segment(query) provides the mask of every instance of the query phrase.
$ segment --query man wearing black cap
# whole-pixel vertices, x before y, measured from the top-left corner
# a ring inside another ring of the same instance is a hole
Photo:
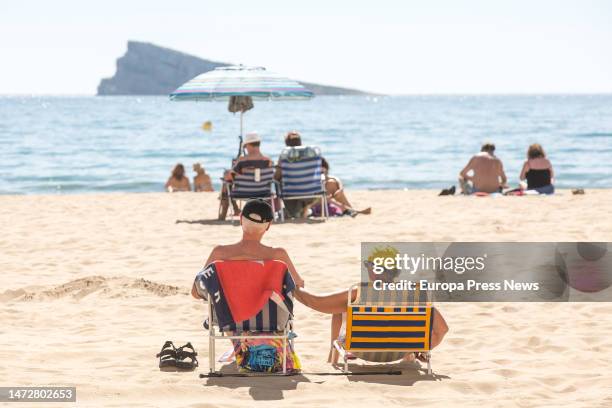
[[[225,260],[280,260],[287,264],[289,271],[298,287],[304,287],[304,281],[297,272],[286,250],[282,248],[276,248],[267,246],[262,244],[261,240],[273,221],[273,214],[271,206],[265,201],[260,199],[249,200],[244,206],[240,218],[243,235],[241,240],[235,244],[225,245],[219,245],[214,247],[206,262],[207,265],[214,261]],[[200,298],[194,282],[192,289],[192,295],[196,298]]]

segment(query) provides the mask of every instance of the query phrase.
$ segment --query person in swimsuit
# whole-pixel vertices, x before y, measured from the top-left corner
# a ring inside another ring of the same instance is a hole
[[[528,183],[521,183],[521,189],[536,191],[541,194],[554,194],[554,173],[552,165],[546,156],[545,152],[540,144],[531,144],[527,151],[527,160],[525,161],[520,174],[520,180],[522,181],[526,180]]]
[[[200,163],[194,163],[193,166],[193,171],[197,173],[193,180],[194,190],[196,192],[210,192],[214,191],[211,181],[210,176],[206,174],[205,170]]]
[[[465,167],[461,171],[459,177],[459,182],[463,194],[473,194],[478,192],[489,193],[501,192],[502,188],[506,187],[507,179],[503,167],[502,161],[494,155],[495,145],[491,143],[484,143],[481,148],[481,152],[473,156]]]
[[[165,189],[169,192],[180,192],[191,191],[191,186],[189,180],[189,178],[185,176],[185,169],[182,163],[178,163],[174,168],[171,175],[167,181],[165,185]]]
[[[345,194],[341,180],[339,178],[329,175],[329,164],[325,158],[322,158],[322,169],[324,174],[326,194],[327,194],[328,206],[333,206],[338,207],[342,215],[349,215],[354,216],[358,214],[371,214],[371,207],[361,210],[356,210],[351,204]],[[334,214],[335,212],[333,208],[328,208],[328,214]]]

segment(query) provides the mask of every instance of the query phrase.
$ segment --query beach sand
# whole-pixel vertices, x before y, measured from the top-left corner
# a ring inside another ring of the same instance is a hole
[[[444,343],[432,353],[435,382],[409,364],[402,365],[402,376],[322,376],[309,374],[279,378],[236,378],[200,379],[197,374],[208,370],[206,332],[200,327],[205,314],[203,304],[187,295],[193,279],[214,245],[239,240],[240,228],[215,221],[218,203],[216,194],[201,193],[161,194],[130,194],[30,196],[0,196],[0,271],[2,278],[0,300],[0,386],[53,385],[76,385],[79,406],[241,407],[250,406],[357,407],[390,406],[441,407],[455,406],[538,407],[578,406],[583,407],[612,407],[612,303],[554,304],[439,304],[451,329]],[[436,197],[437,191],[349,191],[357,207],[373,205],[373,215],[336,219],[323,223],[273,225],[263,242],[286,248],[311,291],[324,292],[345,288],[359,280],[360,241],[612,241],[612,190],[588,190],[584,196],[572,196],[568,190],[551,197],[504,197],[496,198]],[[296,311],[296,348],[306,372],[333,372],[327,361],[330,318],[298,304]],[[198,350],[201,367],[195,372],[159,372],[155,355],[165,340],[173,340],[178,346],[190,340]]]

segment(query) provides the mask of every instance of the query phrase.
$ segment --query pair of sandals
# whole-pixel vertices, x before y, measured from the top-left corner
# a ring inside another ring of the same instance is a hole
[[[159,368],[163,371],[171,371],[176,369],[185,370],[193,370],[198,366],[197,353],[191,343],[189,342],[182,346],[177,348],[175,346],[171,341],[166,341],[162,347],[161,351],[155,356],[159,358]]]
[[[454,195],[456,191],[456,187],[454,185],[447,189],[444,189],[437,195],[441,196]]]

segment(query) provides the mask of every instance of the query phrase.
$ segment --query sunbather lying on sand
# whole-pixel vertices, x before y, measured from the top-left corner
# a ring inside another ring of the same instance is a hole
[[[269,204],[262,200],[258,199],[248,201],[243,208],[240,218],[243,235],[241,240],[235,244],[225,245],[221,245],[214,247],[206,262],[206,265],[219,260],[280,260],[287,264],[290,273],[298,287],[304,287],[304,281],[297,272],[289,257],[285,249],[270,247],[262,244],[261,240],[266,232],[270,227],[273,217],[272,209]],[[194,282],[192,289],[192,295],[196,298],[200,298]]]

